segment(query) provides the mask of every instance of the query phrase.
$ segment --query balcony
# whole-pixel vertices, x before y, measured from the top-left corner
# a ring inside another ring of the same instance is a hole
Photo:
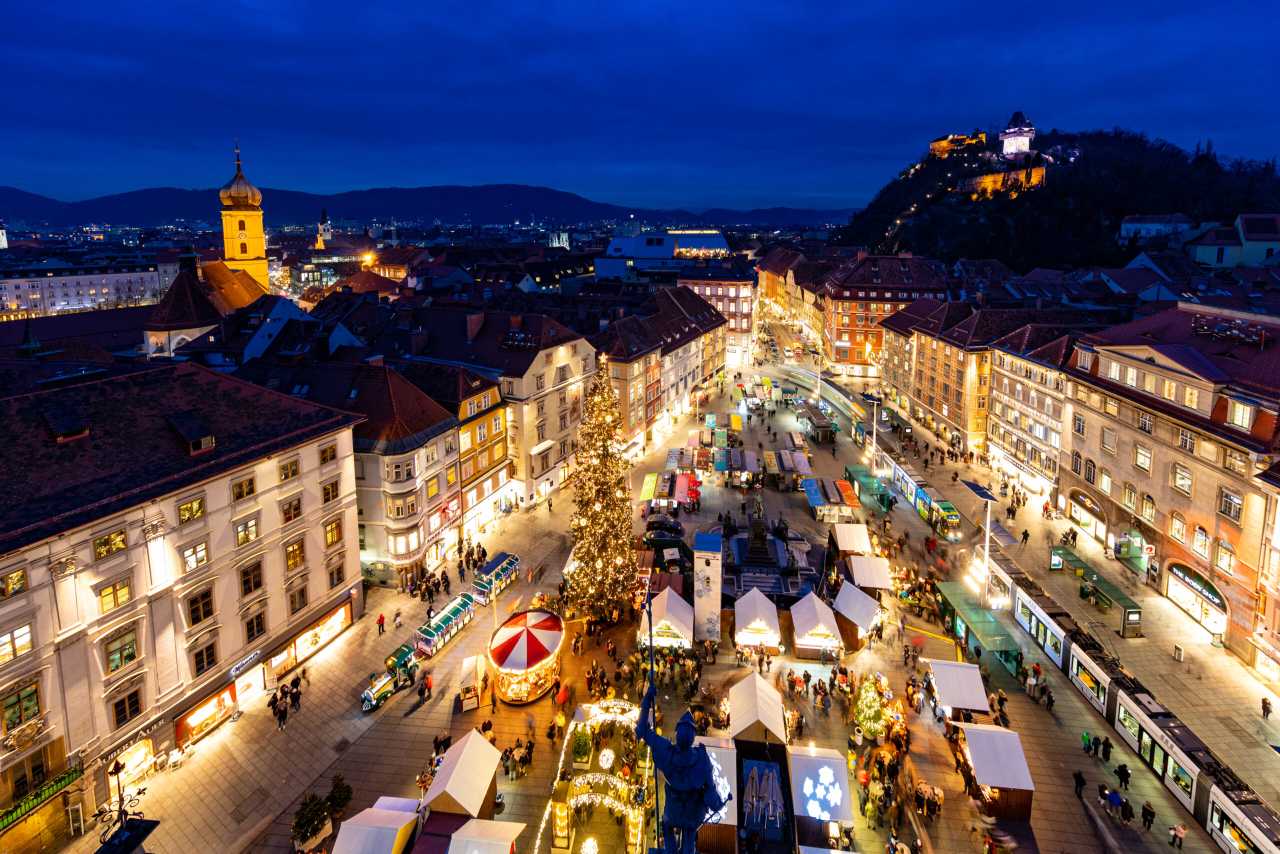
[[[9,828],[42,806],[82,776],[83,766],[77,765],[67,769],[41,785],[11,806],[0,813],[0,833],[4,833]]]

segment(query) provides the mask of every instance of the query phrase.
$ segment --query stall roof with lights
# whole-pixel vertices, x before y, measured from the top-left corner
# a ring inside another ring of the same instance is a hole
[[[788,747],[792,796],[795,814],[824,821],[849,822],[853,820],[853,801],[850,791],[847,758],[837,750],[813,747]]]
[[[851,556],[846,559],[850,576],[858,587],[874,589],[892,589],[892,580],[889,560],[883,557],[867,556]]]
[[[514,842],[525,828],[526,824],[518,822],[472,819],[456,831],[451,838],[447,854],[510,854]]]
[[[462,812],[475,817],[480,813],[501,760],[501,753],[476,730],[472,728],[447,750],[423,801],[434,810],[457,813]]]
[[[811,590],[807,595],[794,604],[790,610],[797,644],[800,639],[819,629],[825,629],[827,634],[838,637],[838,629],[832,609]]]
[[[932,671],[932,676],[939,702],[944,706],[975,711],[989,712],[989,705],[978,665],[954,661],[925,659],[924,661]]]
[[[834,603],[834,611],[854,623],[858,628],[864,631],[869,631],[875,626],[875,620],[881,609],[880,603],[873,597],[863,591],[855,584],[846,582],[841,586]]]
[[[832,528],[837,550],[842,553],[869,554],[873,552],[866,524],[836,523]]]
[[[370,807],[349,818],[342,821],[333,849],[333,854],[399,854],[404,851],[413,835],[417,822],[417,813],[374,808]]]
[[[764,678],[753,670],[747,678],[731,687],[729,694],[731,727],[731,738],[749,741],[767,741],[770,734],[779,742],[786,744],[786,729],[783,700],[779,692]]]
[[[693,607],[669,588],[665,588],[653,598],[652,603],[653,624],[655,629],[665,621],[685,639],[692,642],[694,618]],[[647,642],[649,634],[649,611],[646,607],[643,613],[638,637]]]
[[[963,730],[976,781],[984,786],[1031,791],[1035,788],[1023,750],[1020,737],[1016,732],[1002,727],[982,724],[958,724]]]
[[[776,639],[780,634],[778,612],[773,602],[757,588],[753,587],[745,594],[735,601],[735,633],[741,633],[746,629],[754,626],[758,631],[762,625],[765,632],[771,632]]]
[[[722,810],[708,818],[709,824],[737,825],[738,789],[737,752],[733,741],[727,738],[710,736],[700,736],[695,739],[696,743],[703,744],[706,748],[712,764],[714,784],[726,803]]]

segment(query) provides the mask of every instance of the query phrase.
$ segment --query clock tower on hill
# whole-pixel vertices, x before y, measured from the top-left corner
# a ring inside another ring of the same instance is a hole
[[[250,183],[243,173],[238,145],[236,146],[236,174],[220,191],[222,226],[224,242],[224,259],[227,267],[249,273],[264,289],[269,287],[268,263],[266,255],[266,240],[261,203],[262,192]]]

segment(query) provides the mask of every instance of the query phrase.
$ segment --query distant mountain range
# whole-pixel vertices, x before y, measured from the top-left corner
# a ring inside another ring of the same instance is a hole
[[[536,186],[497,184],[493,185],[366,189],[326,195],[263,187],[264,208],[269,226],[316,223],[323,208],[332,219],[367,222],[375,219],[430,222],[435,219],[447,224],[508,224],[518,220],[565,224],[625,218],[633,214],[649,222],[710,225],[809,226],[846,223],[853,209],[821,210],[778,207],[747,210],[714,209],[701,211],[637,209],[597,202],[572,193]],[[23,222],[30,227],[105,224],[152,226],[181,220],[213,222],[218,216],[217,189],[150,188],[68,203],[8,186],[0,186],[0,221]]]

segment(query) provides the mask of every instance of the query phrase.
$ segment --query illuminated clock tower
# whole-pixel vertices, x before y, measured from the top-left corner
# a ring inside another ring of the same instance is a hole
[[[229,268],[246,272],[265,288],[269,288],[268,262],[266,255],[266,241],[261,203],[262,199],[261,191],[251,184],[243,174],[238,144],[236,145],[236,174],[220,191],[222,226],[224,242],[224,261]]]

